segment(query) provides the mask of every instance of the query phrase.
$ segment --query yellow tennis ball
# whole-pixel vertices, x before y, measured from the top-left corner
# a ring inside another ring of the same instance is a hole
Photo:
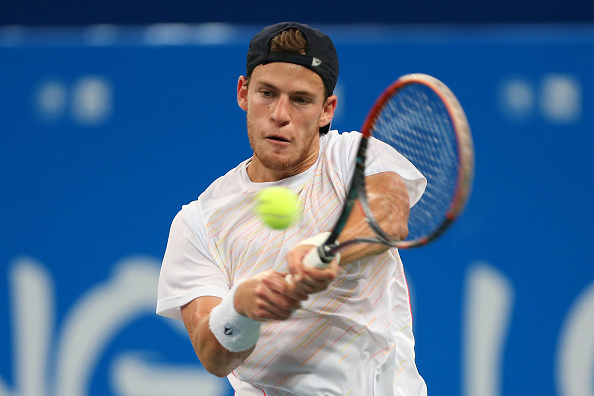
[[[268,227],[278,230],[286,229],[297,220],[300,212],[300,207],[297,194],[284,187],[269,187],[259,191],[256,198],[256,204],[254,208],[255,212]]]

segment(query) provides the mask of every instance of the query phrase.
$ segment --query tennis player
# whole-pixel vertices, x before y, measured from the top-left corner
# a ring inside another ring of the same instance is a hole
[[[227,377],[239,396],[260,395],[355,395],[359,396],[426,395],[426,385],[416,368],[410,302],[402,263],[397,250],[377,245],[358,244],[346,250],[323,270],[303,266],[302,259],[311,249],[322,244],[336,221],[344,204],[360,134],[328,131],[338,101],[333,92],[337,82],[339,66],[336,50],[330,38],[320,31],[299,23],[287,22],[266,27],[252,38],[248,52],[246,75],[240,77],[237,86],[237,103],[247,114],[247,129],[253,156],[213,182],[195,201],[185,205],[173,220],[161,271],[158,291],[157,314],[184,321],[196,354],[205,368],[214,375]],[[389,209],[379,220],[383,226],[390,225],[394,236],[406,236],[409,209],[422,196],[427,180],[400,154],[393,152],[390,161],[366,164],[366,177],[371,203],[389,203]],[[271,186],[284,186],[298,194],[303,207],[302,219],[286,230],[278,231],[266,227],[251,211],[258,190]],[[368,232],[357,207],[339,239],[343,241]],[[368,150],[387,150],[377,145]]]

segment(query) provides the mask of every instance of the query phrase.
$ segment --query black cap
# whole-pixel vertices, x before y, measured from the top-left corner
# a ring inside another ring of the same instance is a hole
[[[329,37],[320,31],[307,25],[294,22],[282,22],[264,28],[252,38],[247,55],[247,69],[246,76],[250,76],[256,66],[274,62],[283,62],[292,63],[304,66],[315,72],[321,77],[326,89],[332,94],[337,83],[339,68],[339,63],[337,53],[332,41]],[[305,55],[295,53],[270,51],[270,43],[273,37],[282,32],[289,29],[295,29],[299,30],[304,34],[307,41],[307,54]],[[330,124],[319,129],[321,133],[325,133],[329,130]]]

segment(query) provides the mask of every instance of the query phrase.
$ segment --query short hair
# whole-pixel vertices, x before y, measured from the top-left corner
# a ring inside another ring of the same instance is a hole
[[[301,30],[295,29],[288,29],[281,32],[274,36],[270,43],[270,51],[298,53],[303,55],[307,55],[307,40],[305,36]]]

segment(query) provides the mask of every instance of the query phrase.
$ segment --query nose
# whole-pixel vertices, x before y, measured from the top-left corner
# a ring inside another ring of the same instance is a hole
[[[271,116],[275,123],[281,126],[287,125],[290,121],[289,110],[289,98],[284,95],[280,95],[273,105],[274,107]]]

